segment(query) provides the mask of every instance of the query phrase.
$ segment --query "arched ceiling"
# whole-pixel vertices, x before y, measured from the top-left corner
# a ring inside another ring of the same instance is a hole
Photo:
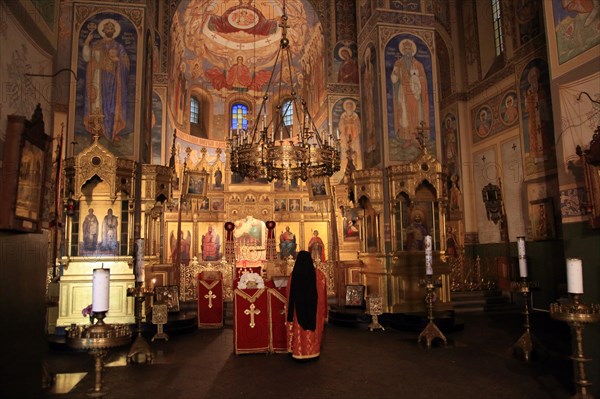
[[[184,76],[189,83],[189,87],[201,86],[210,92],[235,91],[243,91],[256,97],[260,96],[265,88],[273,67],[282,32],[280,25],[283,10],[281,1],[273,0],[182,0],[173,16],[171,28],[170,53],[171,76]],[[287,36],[290,40],[290,49],[293,57],[292,68],[294,72],[302,71],[304,49],[315,32],[321,33],[320,23],[311,4],[304,0],[287,0],[285,4],[289,27]],[[254,78],[251,82],[241,79],[235,83],[231,82],[233,71],[241,62]]]

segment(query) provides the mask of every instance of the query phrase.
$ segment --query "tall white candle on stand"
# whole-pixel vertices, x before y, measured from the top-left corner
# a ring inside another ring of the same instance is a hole
[[[430,235],[426,235],[428,236],[425,236],[424,244],[425,248],[425,256],[426,274],[429,276],[433,275],[432,258],[432,238]]]
[[[109,288],[110,270],[102,268],[103,269],[94,269],[93,273],[92,288],[92,312],[104,312],[108,311],[109,307]]]
[[[144,260],[145,246],[145,240],[141,238],[135,240],[135,281],[142,284],[145,280]]]
[[[517,237],[518,254],[519,264],[519,269],[520,277],[524,278],[528,277],[527,264],[526,258],[525,243],[525,237],[519,236],[521,237]]]
[[[582,267],[582,263],[581,259],[575,258],[567,258],[567,278],[568,292],[574,294],[583,294],[583,284]]]

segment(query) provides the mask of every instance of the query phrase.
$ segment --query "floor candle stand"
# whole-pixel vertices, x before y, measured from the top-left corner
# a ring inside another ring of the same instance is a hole
[[[441,287],[441,282],[434,282],[432,275],[427,275],[426,280],[422,281],[420,285],[426,287],[426,293],[425,300],[427,304],[428,322],[426,326],[418,337],[418,343],[420,343],[422,338],[426,339],[427,349],[431,348],[431,344],[434,339],[438,338],[447,344],[447,339],[437,326],[434,321],[433,313],[435,290],[436,287]]]
[[[133,296],[134,298],[135,309],[136,331],[137,336],[127,356],[127,363],[135,362],[136,363],[152,363],[153,358],[153,354],[148,343],[142,335],[142,328],[141,324],[143,319],[143,305],[146,299],[148,293],[143,288],[141,283],[136,283],[135,288],[129,289],[128,292],[128,296]]]
[[[576,371],[575,381],[577,393],[574,397],[578,399],[590,399],[593,397],[588,392],[588,388],[591,384],[586,375],[585,368],[585,363],[592,360],[584,356],[583,349],[583,330],[586,324],[596,323],[600,321],[600,304],[584,304],[580,302],[580,294],[570,294],[572,297],[572,302],[567,304],[552,303],[550,309],[550,314],[552,318],[568,323],[572,332],[571,337],[574,342],[577,352],[570,357],[574,363]]]
[[[108,393],[102,386],[102,381],[103,359],[110,348],[128,345],[131,341],[131,331],[129,325],[123,324],[105,324],[103,320],[106,316],[106,312],[95,312],[94,316],[97,320],[96,324],[85,326],[71,325],[70,330],[68,328],[66,341],[67,345],[75,349],[81,349],[88,350],[95,360],[95,387],[86,394],[92,397],[102,397]]]
[[[510,283],[513,291],[522,293],[524,300],[524,309],[522,314],[524,315],[524,327],[525,331],[513,346],[515,350],[520,350],[523,354],[525,361],[529,361],[531,353],[533,352],[533,344],[534,338],[531,332],[529,305],[531,294],[531,290],[539,287],[538,283],[530,281],[524,276],[521,280]]]

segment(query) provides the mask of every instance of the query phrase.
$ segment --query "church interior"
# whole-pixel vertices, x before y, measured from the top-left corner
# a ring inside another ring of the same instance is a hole
[[[108,386],[117,397],[136,397],[144,386],[145,397],[217,397],[283,395],[293,379],[321,382],[299,390],[290,397],[344,397],[345,388],[366,397],[440,397],[443,389],[448,397],[600,397],[600,36],[600,0],[133,0],[108,2],[96,0],[0,0],[0,245],[2,340],[1,397],[102,397]],[[287,285],[299,251],[309,251],[316,270],[327,278],[327,318],[320,361],[299,366],[286,356],[248,355],[286,353],[285,319]],[[271,371],[285,376],[268,391],[231,387],[253,377],[259,386],[268,385]],[[65,375],[76,375],[62,392],[57,381]],[[385,389],[399,374],[407,387]],[[204,388],[184,388],[200,378]],[[439,370],[456,366],[447,376]]]

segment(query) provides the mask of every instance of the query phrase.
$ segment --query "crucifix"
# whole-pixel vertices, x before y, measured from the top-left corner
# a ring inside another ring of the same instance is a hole
[[[258,309],[255,310],[256,306],[252,303],[249,308],[249,309],[244,310],[244,314],[249,315],[250,315],[250,327],[253,328],[255,327],[254,316],[259,314],[262,312]]]
[[[211,308],[212,308],[212,299],[216,299],[217,297],[217,296],[213,294],[212,290],[209,290],[207,294],[205,295],[204,296],[205,299],[208,299],[208,307]]]

